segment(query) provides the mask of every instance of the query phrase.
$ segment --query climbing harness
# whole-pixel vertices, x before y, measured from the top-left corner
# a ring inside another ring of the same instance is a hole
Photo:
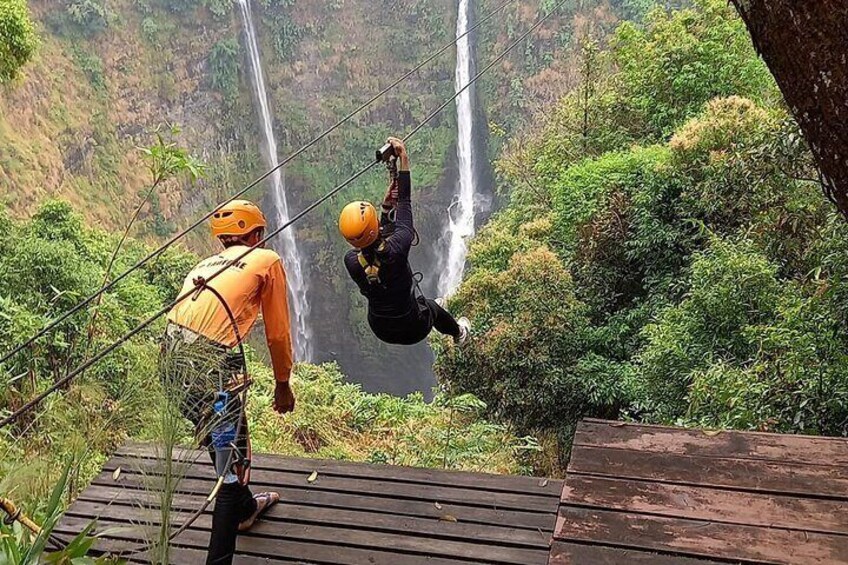
[[[243,453],[237,445],[245,415],[247,393],[251,383],[248,371],[246,354],[242,339],[234,313],[222,295],[201,276],[193,280],[196,290],[192,300],[197,299],[204,290],[211,292],[218,300],[225,310],[233,327],[237,345],[242,378],[240,382],[231,378],[227,383],[223,382],[222,372],[219,372],[218,389],[210,416],[220,422],[219,426],[212,429],[211,434],[214,448],[222,453],[227,452],[226,464],[221,465],[216,461],[216,469],[219,479],[229,473],[231,466],[236,468],[239,481],[243,484],[249,482],[250,459],[251,457],[249,439],[247,443],[247,453]],[[233,403],[230,399],[239,399],[239,412],[235,426],[226,420]]]
[[[327,129],[225,201],[173,237],[94,293],[49,323],[30,338],[15,347],[0,359],[0,364],[4,363],[41,338],[71,316],[87,307],[101,295],[109,291],[126,278],[152,260],[160,256],[168,249],[211,217],[227,204],[243,196],[270,176],[337,130],[399,85],[450,49],[459,41],[473,32],[517,0],[508,0],[487,14],[465,32],[444,45],[427,58]]]
[[[358,260],[365,273],[368,283],[372,285],[377,285],[382,284],[379,274],[381,262],[376,253],[384,251],[386,246],[385,242],[381,242],[375,253],[369,258],[364,251],[359,251],[357,255]]]

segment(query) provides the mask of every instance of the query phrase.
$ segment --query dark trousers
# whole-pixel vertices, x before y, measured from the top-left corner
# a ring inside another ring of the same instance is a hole
[[[212,529],[207,556],[207,565],[228,565],[232,563],[236,545],[239,524],[249,518],[256,510],[257,504],[247,483],[247,469],[237,482],[222,485],[216,500],[213,513]],[[240,453],[249,458],[250,451],[249,438],[246,417],[239,403],[233,402],[227,411],[229,414],[240,415],[241,419],[236,445]],[[227,461],[217,461],[223,455],[215,450],[210,431],[200,443],[208,448],[213,465],[218,470],[226,465]],[[236,463],[236,457],[233,453],[230,461],[230,468]],[[226,420],[215,424],[216,426],[224,424]],[[197,426],[198,422],[193,422]]]
[[[257,504],[248,485],[249,473],[243,458],[250,459],[250,443],[247,422],[239,396],[233,396],[220,414],[216,415],[212,409],[218,393],[234,374],[243,371],[240,359],[236,359],[225,350],[200,339],[187,344],[183,334],[165,335],[160,354],[160,370],[161,378],[171,398],[179,398],[181,414],[194,424],[196,438],[201,445],[206,447],[217,472],[225,475],[234,471],[239,480],[224,484],[219,491],[213,513],[212,528],[206,564],[231,565],[234,556],[239,523],[249,518],[256,510]],[[235,425],[237,432],[235,442],[236,450],[231,454],[217,452],[213,443],[213,432],[228,424]]]
[[[249,518],[256,510],[256,502],[248,486],[237,483],[224,485],[219,492],[213,513],[212,530],[207,556],[207,565],[228,565],[232,563],[235,550],[239,523]]]
[[[433,300],[425,299],[425,303],[431,314],[433,322],[433,326],[439,333],[456,338],[460,338],[460,328],[454,317],[446,310]]]
[[[430,333],[434,329],[443,334],[456,338],[460,336],[460,328],[453,316],[433,300],[418,296],[415,307],[409,313],[396,317],[373,316],[369,312],[369,325],[376,336],[383,341],[391,344],[406,345],[412,345],[423,341]]]

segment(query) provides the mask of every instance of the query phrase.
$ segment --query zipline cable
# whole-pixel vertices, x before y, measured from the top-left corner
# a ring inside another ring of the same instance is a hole
[[[516,0],[507,0],[505,2],[487,14],[464,33],[458,36],[451,42],[444,45],[437,51],[361,105],[316,137],[225,201],[219,204],[211,211],[180,232],[93,294],[52,321],[33,336],[17,346],[0,359],[0,364],[4,363],[56,327],[70,317],[88,306],[100,296],[113,288],[123,280],[149,262],[162,254],[173,245],[207,220],[222,207],[245,194],[265,180],[278,170],[292,161],[347,123],[357,115],[369,107],[396,87],[451,48],[460,40],[473,32]]]
[[[103,359],[116,349],[148,327],[159,318],[167,313],[175,306],[194,294],[198,289],[192,289],[179,296],[173,301],[107,347],[98,354],[81,365],[0,422],[0,428],[7,426],[35,407],[51,394],[69,384],[75,377]],[[205,283],[209,283],[258,248],[308,214],[313,210],[336,195],[379,163],[375,159],[325,195],[314,202],[283,225],[268,233],[264,238],[230,261],[206,279]],[[406,142],[431,121],[492,68],[504,58],[517,46],[544,23],[565,4],[572,0],[562,0],[546,14],[540,18],[528,30],[512,43],[465,85],[430,114],[404,138]]]

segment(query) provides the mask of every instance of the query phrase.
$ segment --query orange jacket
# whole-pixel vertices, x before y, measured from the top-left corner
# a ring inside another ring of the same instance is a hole
[[[293,360],[286,278],[280,257],[274,251],[266,249],[256,249],[207,284],[220,293],[234,315],[241,338],[245,339],[255,323],[261,306],[265,327],[266,337],[271,356],[275,377],[278,382],[287,382],[290,376]],[[204,336],[214,342],[230,347],[238,346],[238,340],[228,313],[214,293],[207,290],[187,298],[175,306],[168,315],[169,321]],[[195,288],[195,278],[209,279],[224,266],[245,252],[248,247],[236,245],[202,261],[191,270],[185,280],[181,294],[189,292]]]

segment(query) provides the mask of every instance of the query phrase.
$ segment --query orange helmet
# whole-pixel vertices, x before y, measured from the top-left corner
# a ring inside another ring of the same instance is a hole
[[[377,211],[373,205],[367,202],[358,201],[348,204],[343,210],[340,216],[339,223],[340,232],[351,245],[360,249],[368,247],[378,239],[379,233],[379,221]]]
[[[219,238],[223,236],[244,236],[259,228],[266,228],[267,222],[262,212],[254,203],[244,200],[233,200],[222,207],[213,214],[211,222],[211,228],[214,236]]]

